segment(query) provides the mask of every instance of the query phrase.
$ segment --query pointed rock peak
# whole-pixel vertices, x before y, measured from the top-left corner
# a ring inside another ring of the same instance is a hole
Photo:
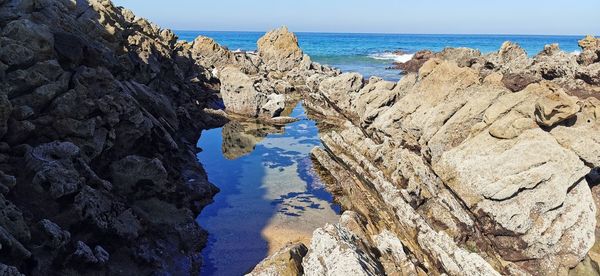
[[[561,51],[558,43],[552,43],[554,44],[549,44],[545,45],[543,50],[539,53],[538,52],[538,56],[540,55],[544,55],[551,56]]]
[[[521,46],[517,44],[509,41],[505,41],[502,45],[498,53],[501,57],[514,58],[516,58],[521,56],[525,56],[526,58],[527,54],[526,51],[520,47]]]
[[[219,45],[216,41],[211,38],[203,36],[199,36],[194,40],[193,45],[193,49],[198,50],[207,50],[214,51],[220,49],[225,49],[223,46]]]
[[[587,35],[584,39],[580,40],[579,40],[578,44],[582,50],[592,49],[599,48],[600,46],[600,39],[597,38],[591,35]]]
[[[298,64],[302,59],[303,53],[298,44],[298,40],[295,34],[289,31],[287,27],[284,26],[267,33],[257,41],[257,45],[259,54],[272,69],[280,71],[286,71],[290,70]]]

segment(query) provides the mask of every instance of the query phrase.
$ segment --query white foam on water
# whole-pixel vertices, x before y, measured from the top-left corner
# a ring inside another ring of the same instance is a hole
[[[404,63],[410,60],[411,60],[414,55],[412,54],[401,54],[390,52],[385,52],[383,53],[372,54],[368,56],[370,57],[379,60],[392,60],[399,63]]]
[[[574,55],[576,56],[581,54],[581,51],[577,50],[574,51],[569,54]]]

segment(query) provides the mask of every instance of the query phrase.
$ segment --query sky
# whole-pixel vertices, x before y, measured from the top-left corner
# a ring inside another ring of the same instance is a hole
[[[600,0],[413,0],[409,1],[395,0],[257,0],[168,0],[112,0],[115,4],[131,9],[135,14],[149,19],[162,27],[179,30],[228,31],[266,31],[286,24],[294,32],[343,32],[376,33],[441,34],[526,34],[569,35],[600,34]]]

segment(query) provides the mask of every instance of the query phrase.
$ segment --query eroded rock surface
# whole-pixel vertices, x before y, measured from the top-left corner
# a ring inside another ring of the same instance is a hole
[[[9,0],[0,3],[0,275],[66,275],[87,274],[98,275],[193,274],[198,272],[200,261],[198,255],[206,240],[206,235],[195,222],[195,216],[218,190],[210,182],[193,154],[200,130],[222,124],[224,120],[202,112],[217,98],[218,84],[207,67],[195,58],[194,53],[206,50],[194,48],[192,43],[180,43],[170,30],[162,29],[126,9],[113,6],[110,1],[31,1]]]
[[[406,249],[391,260],[368,258],[376,266],[362,265],[366,274],[381,274],[371,268],[378,268],[390,275],[390,269],[408,268],[401,275],[429,274],[470,275],[565,275],[594,268],[587,256],[595,256],[596,204],[590,188],[597,162],[599,126],[597,120],[597,86],[580,78],[590,65],[579,64],[576,56],[562,52],[557,45],[549,45],[532,59],[517,44],[505,43],[498,52],[486,55],[467,49],[449,49],[429,55],[415,73],[409,73],[396,84],[374,78],[365,83],[352,81],[349,74],[323,79],[319,90],[309,94],[306,105],[324,121],[333,121],[337,127],[320,134],[325,149],[314,149],[313,154],[342,207],[356,212],[358,224],[367,229],[361,241],[354,240],[343,248],[361,248],[367,255],[383,256],[388,247]],[[310,262],[316,247],[327,245],[318,231],[303,264],[306,272],[311,267],[323,267],[324,262]],[[595,45],[589,37],[582,43],[584,50]],[[326,233],[341,233],[338,228],[328,226]],[[382,237],[397,238],[394,242],[381,242]]]

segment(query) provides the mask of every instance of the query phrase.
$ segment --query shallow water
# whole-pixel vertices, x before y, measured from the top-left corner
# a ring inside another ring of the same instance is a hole
[[[215,202],[205,208],[197,220],[201,226],[209,232],[209,240],[207,246],[203,251],[204,262],[201,275],[241,275],[247,272],[265,257],[289,242],[303,241],[307,244],[314,229],[321,227],[326,223],[334,223],[338,221],[339,207],[332,203],[332,198],[314,172],[309,154],[312,148],[320,145],[318,130],[314,121],[308,119],[299,103],[290,116],[302,119],[284,127],[275,127],[252,123],[232,121],[222,128],[204,131],[197,145],[203,150],[197,156],[207,172],[210,181],[220,188],[221,192],[214,198]]]

